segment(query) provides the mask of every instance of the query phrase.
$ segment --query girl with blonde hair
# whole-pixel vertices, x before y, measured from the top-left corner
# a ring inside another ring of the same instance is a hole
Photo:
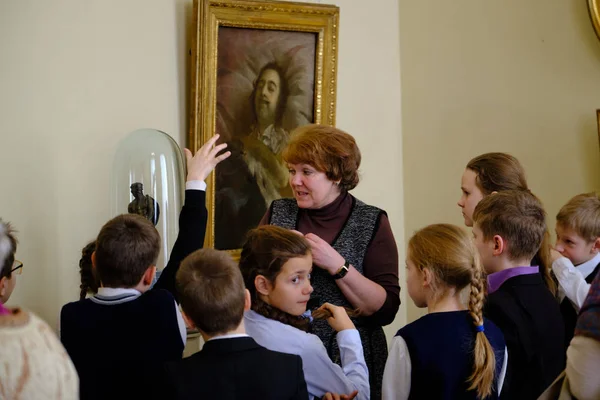
[[[406,262],[408,292],[417,307],[428,308],[428,314],[399,330],[393,340],[383,376],[383,399],[497,399],[501,390],[506,368],[507,356],[504,339],[500,330],[482,315],[486,288],[483,270],[471,238],[459,227],[447,224],[429,225],[415,233],[409,242]],[[463,289],[469,289],[468,307],[464,306],[460,296]]]

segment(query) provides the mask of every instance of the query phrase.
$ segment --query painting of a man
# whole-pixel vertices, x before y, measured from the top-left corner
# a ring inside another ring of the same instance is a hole
[[[287,167],[283,163],[281,159],[281,152],[287,144],[290,135],[282,126],[282,117],[287,96],[287,86],[281,69],[276,63],[272,62],[265,65],[261,70],[255,82],[251,97],[254,122],[248,135],[242,139],[245,151],[244,160],[250,172],[254,177],[267,207],[274,200],[286,195],[292,195],[289,192]]]
[[[215,195],[215,247],[219,249],[235,249],[240,247],[248,230],[256,226],[273,200],[292,195],[288,182],[288,170],[280,155],[288,142],[290,131],[299,126],[313,122],[315,53],[316,45],[316,35],[310,33],[228,28],[220,28],[217,97],[217,132],[221,134],[222,140],[228,143],[233,156],[217,167]]]

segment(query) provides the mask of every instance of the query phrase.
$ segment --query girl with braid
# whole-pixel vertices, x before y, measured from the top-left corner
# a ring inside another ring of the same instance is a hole
[[[497,399],[502,388],[507,361],[507,354],[503,336],[499,328],[482,315],[486,289],[484,273],[475,247],[469,235],[457,226],[446,224],[429,225],[416,233],[409,241],[406,260],[408,293],[417,307],[428,309],[428,314],[399,330],[392,342],[383,377],[383,399]],[[468,306],[464,305],[461,299],[462,290],[467,288],[469,295]]]
[[[244,314],[244,325],[247,333],[260,345],[270,350],[293,354],[301,356],[305,378],[310,398],[321,398],[329,392],[340,394],[345,398],[370,399],[369,375],[359,334],[344,308],[326,303],[312,313],[312,318],[325,320],[337,334],[333,337],[340,350],[341,366],[333,362],[319,337],[308,332],[311,321],[306,315],[308,301],[312,292],[311,277],[313,262],[310,244],[302,235],[277,226],[265,225],[250,231],[242,250],[239,264],[245,284],[251,295],[251,309]]]

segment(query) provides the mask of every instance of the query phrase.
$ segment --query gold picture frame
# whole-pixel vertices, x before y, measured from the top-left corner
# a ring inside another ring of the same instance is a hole
[[[600,40],[600,0],[588,0],[588,10],[593,27],[595,32]]]
[[[596,110],[597,120],[597,127],[598,131],[599,147],[600,145],[600,109],[598,109]]]
[[[192,44],[191,91],[191,110],[188,146],[195,151],[216,132],[221,135],[220,141],[230,143],[231,157],[218,166],[215,172],[207,180],[207,201],[208,217],[206,247],[228,250],[237,256],[245,232],[258,224],[257,216],[265,211],[269,200],[287,191],[291,194],[286,176],[283,189],[281,168],[280,148],[263,138],[278,132],[286,141],[291,130],[306,123],[335,125],[336,90],[339,10],[338,6],[280,1],[226,0],[195,0]],[[270,177],[277,175],[278,187],[263,176],[255,176],[259,191],[247,185],[248,178],[238,178],[246,183],[233,182],[240,176],[245,176],[234,163],[242,158],[247,163],[241,167],[257,171],[249,158],[255,146],[260,157],[265,142],[271,150],[269,156],[279,160],[275,173],[270,169],[273,163],[261,165],[264,175]],[[271,64],[276,64],[281,88],[277,90],[276,100],[261,98],[258,92],[264,90]],[[284,115],[263,131],[266,124],[260,118],[272,104],[272,115]],[[244,204],[245,210],[241,211],[237,203]],[[247,205],[255,200],[257,207]],[[251,139],[256,145],[247,144]]]

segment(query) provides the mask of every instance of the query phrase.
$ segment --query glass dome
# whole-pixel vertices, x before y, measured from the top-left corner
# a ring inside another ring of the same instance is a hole
[[[159,272],[166,265],[170,253],[178,234],[178,219],[184,192],[184,172],[183,155],[177,143],[166,133],[152,129],[140,129],[131,133],[120,142],[117,148],[113,163],[111,178],[111,216],[127,213],[136,213],[144,216],[155,225],[161,237],[161,251],[156,265]]]

